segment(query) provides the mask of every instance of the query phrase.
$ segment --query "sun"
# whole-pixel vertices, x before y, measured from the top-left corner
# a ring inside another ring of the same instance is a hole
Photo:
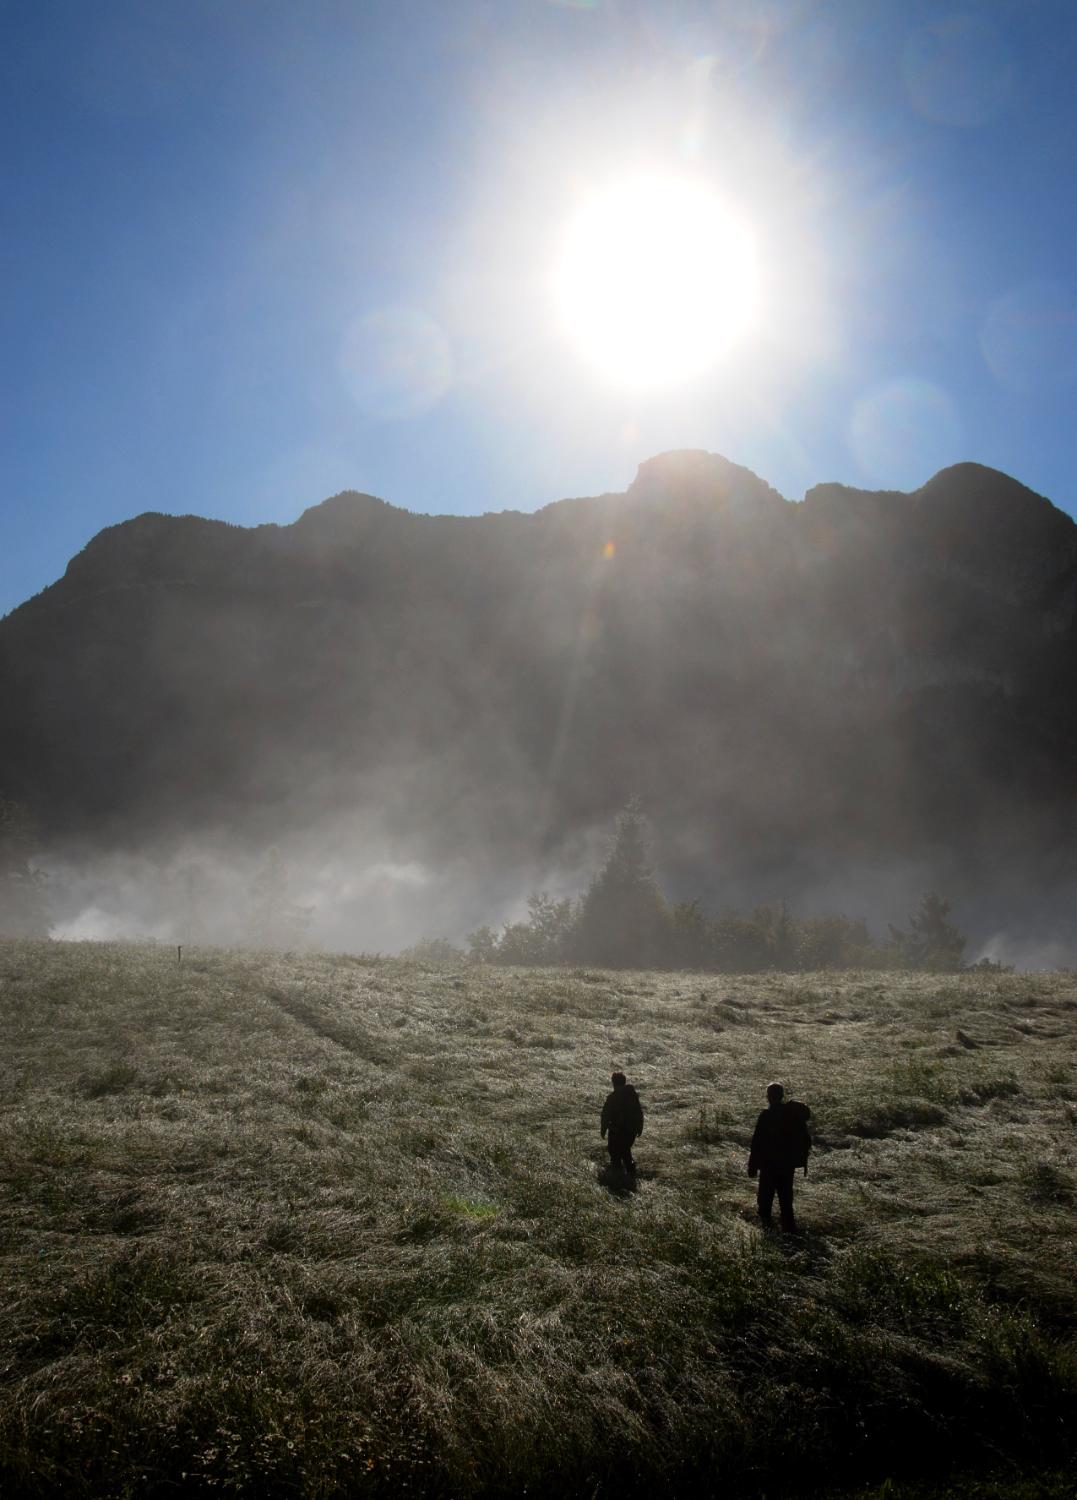
[[[565,226],[552,280],[560,328],[582,355],[608,378],[629,389],[655,390],[688,381],[716,365],[744,336],[756,320],[759,296],[758,257],[748,225],[705,182],[685,175],[639,175],[615,181],[586,199]]]

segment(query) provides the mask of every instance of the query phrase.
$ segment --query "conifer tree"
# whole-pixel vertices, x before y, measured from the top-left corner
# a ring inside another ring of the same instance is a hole
[[[670,913],[648,859],[646,822],[639,799],[633,798],[619,815],[606,862],[583,897],[573,943],[576,956],[586,961],[610,966],[641,967],[662,965],[668,958],[672,934]]]
[[[912,968],[940,971],[954,971],[962,968],[962,957],[968,938],[947,920],[952,905],[933,891],[924,895],[916,912],[910,914],[908,932],[890,926],[891,938],[905,964]]]

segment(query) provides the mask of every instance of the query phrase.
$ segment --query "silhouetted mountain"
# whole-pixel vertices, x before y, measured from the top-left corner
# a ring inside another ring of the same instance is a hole
[[[627,492],[472,518],[417,516],[366,495],[339,494],[288,525],[245,529],[203,519],[147,514],[99,533],[61,579],[0,622],[0,792],[28,804],[53,843],[119,847],[207,830],[256,845],[362,814],[410,857],[466,859],[491,870],[554,854],[638,792],[651,816],[665,876],[693,895],[795,894],[906,861],[984,891],[1072,879],[1077,785],[1077,526],[1048,502],[1002,474],[970,463],[944,470],[912,495],[821,485],[791,504],[749,471],[699,451],[648,460]]]

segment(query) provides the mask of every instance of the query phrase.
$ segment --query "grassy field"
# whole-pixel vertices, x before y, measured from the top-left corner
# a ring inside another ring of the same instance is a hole
[[[5,1496],[294,1495],[778,1495],[1071,1497],[1077,1391],[1077,1177],[1077,977],[1040,974],[747,976],[450,968],[341,956],[286,956],[161,948],[0,942],[0,1317],[0,1490]],[[745,1148],[769,1078],[813,1105],[817,1144],[808,1178],[797,1177],[802,1237],[765,1236],[754,1223]],[[614,1065],[637,1084],[647,1112],[637,1191],[605,1178],[597,1115]]]

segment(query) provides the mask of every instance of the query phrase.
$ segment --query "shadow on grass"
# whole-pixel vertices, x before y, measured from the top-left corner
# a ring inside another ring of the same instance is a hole
[[[630,1175],[621,1170],[608,1166],[597,1169],[597,1181],[615,1197],[628,1197],[638,1192],[639,1181],[642,1177],[655,1175],[640,1173]]]
[[[825,1236],[814,1228],[801,1226],[797,1233],[770,1232],[767,1238],[773,1241],[778,1252],[786,1259],[795,1262],[797,1270],[812,1272],[821,1271],[828,1267],[834,1256],[834,1249]]]
[[[803,1264],[811,1268],[828,1263],[833,1257],[834,1251],[830,1231],[824,1227],[801,1221],[794,1232],[783,1231],[777,1223],[765,1226],[761,1223],[754,1206],[742,1205],[734,1210],[734,1216],[743,1223],[755,1229],[760,1239],[773,1246],[785,1256],[797,1258]]]

